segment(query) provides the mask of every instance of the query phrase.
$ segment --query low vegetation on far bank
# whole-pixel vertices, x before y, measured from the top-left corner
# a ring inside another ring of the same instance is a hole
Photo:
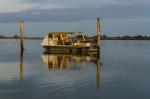
[[[109,37],[105,35],[102,35],[101,38],[101,40],[150,40],[150,37],[146,36],[139,35],[133,36],[127,36],[129,35],[124,36],[120,37],[122,36],[113,37]],[[0,39],[20,39],[20,36],[16,35],[8,37],[9,36],[6,36],[0,35]],[[38,40],[45,38],[43,37],[24,37],[24,39],[40,39]],[[97,39],[97,36],[89,37],[85,36],[85,38],[90,39]],[[77,38],[81,38],[83,36],[77,36]]]
[[[101,36],[101,40],[150,40],[150,37],[146,36],[139,35],[133,36],[127,36],[129,35],[124,36],[120,37],[122,36],[112,37],[107,37],[106,35],[102,35],[104,36]],[[92,37],[95,38],[97,38],[97,36]]]
[[[10,37],[6,36],[0,35],[0,39],[20,39],[20,36],[16,35],[12,36],[8,36]],[[24,39],[43,39],[45,37],[24,37]]]

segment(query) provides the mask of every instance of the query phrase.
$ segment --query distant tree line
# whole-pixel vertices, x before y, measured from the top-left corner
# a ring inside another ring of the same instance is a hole
[[[8,36],[10,37],[6,36],[0,35],[0,39],[20,39],[20,36],[16,35],[12,36]],[[24,39],[43,39],[43,37],[24,37]]]
[[[7,36],[0,35],[0,38],[5,38]]]
[[[109,37],[105,35],[102,35],[100,36],[101,40],[150,40],[150,37],[146,36],[139,35],[133,36],[126,35],[121,37],[122,36],[113,37]],[[20,39],[20,36],[16,35],[10,37],[2,35],[0,35],[0,39]],[[42,39],[45,37],[24,37],[24,39]],[[92,37],[84,36],[86,38],[92,38],[97,39],[97,35],[96,35]],[[82,38],[82,35],[78,35],[80,36],[76,36],[76,38]]]
[[[0,35],[0,38],[21,38],[19,37],[21,36],[15,35],[11,37]]]
[[[102,35],[101,38],[103,40],[150,40],[150,37],[146,36],[139,35],[133,36],[126,35],[121,37],[122,36],[113,37],[109,37],[105,35]],[[92,38],[97,38],[97,36],[93,36]]]

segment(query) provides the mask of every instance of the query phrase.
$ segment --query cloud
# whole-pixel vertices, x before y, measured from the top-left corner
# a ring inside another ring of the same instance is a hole
[[[22,4],[20,5],[11,5],[5,6],[1,6],[0,13],[9,13],[13,12],[14,13],[18,12],[25,11],[32,9],[38,6],[38,4]]]
[[[12,1],[8,0],[10,1],[6,0],[0,0],[0,6],[15,5],[17,5],[22,3],[22,0],[10,0]]]
[[[1,6],[0,13],[0,22],[15,22],[21,20],[29,21],[32,22],[51,21],[56,22],[61,21],[74,21],[87,20],[94,19],[98,17],[105,18],[105,19],[109,18],[141,18],[150,17],[149,8],[150,10],[150,1],[148,0],[101,0],[84,0],[84,2],[81,2],[81,0],[37,0],[13,0],[10,2],[5,0],[1,0],[0,2]]]
[[[22,2],[27,3],[42,3],[47,1],[49,0],[25,0]]]
[[[35,0],[31,1],[32,0],[28,1],[30,0],[13,0],[11,1],[1,0],[0,3],[1,10],[0,8],[0,14],[7,13],[9,13],[14,12],[14,13],[18,12],[18,13],[22,11],[26,11],[36,9],[51,9],[58,8],[62,8],[62,6],[58,5],[60,4],[48,2],[47,0],[37,0],[39,1]]]

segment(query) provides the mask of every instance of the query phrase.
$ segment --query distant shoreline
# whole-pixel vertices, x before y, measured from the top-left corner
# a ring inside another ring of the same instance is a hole
[[[119,37],[121,38],[113,37],[109,37],[105,38],[101,38],[101,40],[150,40],[150,38],[142,38],[144,37],[140,38],[127,38]],[[42,40],[45,38],[43,37],[24,37],[25,40]],[[2,37],[4,38],[0,38],[1,39],[15,39],[13,40],[17,39],[21,39],[20,38],[6,37]],[[96,40],[97,38],[90,37],[86,37],[86,38],[88,41],[92,40]]]
[[[125,35],[126,36],[121,36],[109,37],[105,35],[101,35],[100,38],[102,40],[150,40],[150,37],[148,36],[137,35],[133,36]],[[0,35],[0,39],[20,39],[20,36],[18,35],[10,36],[6,36]],[[97,35],[93,36],[89,36],[91,37],[85,36],[83,37],[86,38],[86,41],[97,41]],[[45,38],[43,37],[24,37],[24,39],[31,40],[42,40]],[[81,35],[77,35],[79,36],[76,36],[76,38],[81,39],[83,39]]]
[[[108,38],[103,38],[100,40],[150,40],[150,38],[115,38],[112,37]]]
[[[45,38],[41,37],[24,37],[25,40],[43,40]],[[1,39],[21,39],[19,38],[7,37],[3,37],[5,38],[0,38]]]

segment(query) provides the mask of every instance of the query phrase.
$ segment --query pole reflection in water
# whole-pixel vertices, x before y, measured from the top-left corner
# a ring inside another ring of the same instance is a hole
[[[100,59],[100,52],[98,52],[97,55],[97,70],[96,74],[97,84],[97,89],[101,88],[100,87],[100,64],[101,66]]]
[[[24,58],[23,60],[23,55],[24,49],[21,48],[20,55],[20,79],[23,80],[24,76],[24,67],[23,62]]]
[[[47,70],[69,70],[78,71],[82,71],[86,69],[85,63],[88,62],[92,62],[96,64],[97,65],[96,70],[96,77],[97,87],[99,90],[100,84],[100,64],[103,64],[101,63],[100,62],[100,53],[94,53],[90,52],[90,53],[77,54],[63,53],[54,53],[54,52],[52,53],[44,52],[41,56],[43,60],[43,61],[45,64]]]

